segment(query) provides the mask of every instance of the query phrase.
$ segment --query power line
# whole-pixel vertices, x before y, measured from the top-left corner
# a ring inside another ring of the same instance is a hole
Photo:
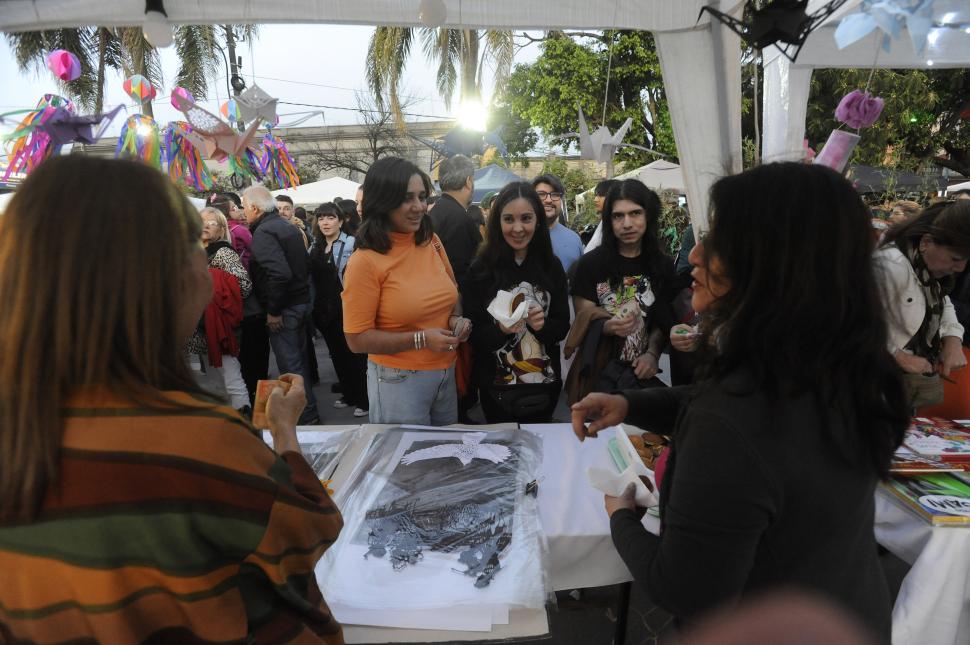
[[[376,110],[356,107],[346,107],[316,104],[282,101],[277,102],[281,105],[288,105],[306,107],[312,107],[326,109],[341,110],[359,112],[367,112],[377,114],[384,114],[380,110]],[[430,118],[440,120],[454,120],[454,117],[407,112],[403,112],[403,116],[408,116]]]

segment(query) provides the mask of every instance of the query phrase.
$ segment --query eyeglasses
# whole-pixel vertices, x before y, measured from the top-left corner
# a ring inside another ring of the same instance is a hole
[[[563,193],[557,193],[559,192],[552,193],[544,191],[538,191],[537,194],[538,198],[543,201],[549,198],[554,201],[560,201],[563,197]]]

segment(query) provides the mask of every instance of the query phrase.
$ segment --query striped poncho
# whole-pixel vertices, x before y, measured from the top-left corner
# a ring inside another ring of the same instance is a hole
[[[45,643],[61,642],[118,644],[153,642],[343,643],[342,631],[322,599],[313,574],[316,562],[337,537],[343,523],[339,512],[302,456],[289,452],[277,457],[234,410],[205,403],[184,393],[166,393],[182,407],[162,410],[139,407],[100,390],[73,397],[66,410],[58,479],[48,490],[39,513],[31,522],[0,522],[0,642]]]

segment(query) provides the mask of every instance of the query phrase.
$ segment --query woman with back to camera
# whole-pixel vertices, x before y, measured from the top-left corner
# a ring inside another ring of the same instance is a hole
[[[464,302],[466,312],[473,324],[471,343],[475,352],[474,380],[479,389],[483,412],[488,423],[511,421],[539,423],[549,421],[556,406],[561,388],[559,343],[569,330],[568,286],[562,265],[553,253],[542,204],[531,184],[523,182],[506,185],[492,203],[492,215],[487,219],[488,233],[479,254],[470,267]],[[494,318],[486,309],[501,289],[527,302],[526,317],[508,327]]]
[[[908,218],[888,231],[875,257],[884,289],[884,298],[889,326],[888,348],[902,372],[906,384],[908,401],[914,408],[939,403],[943,400],[943,389],[940,376],[950,377],[951,371],[963,368],[967,361],[962,348],[964,329],[958,320],[952,303],[948,295],[954,286],[956,275],[965,271],[970,253],[970,200],[937,203],[926,208],[917,216]]]
[[[216,401],[197,386],[181,351],[211,296],[211,284],[198,213],[165,175],[139,163],[73,155],[47,160],[23,182],[0,219],[0,369],[0,607],[0,639],[4,642],[94,642],[118,644],[153,642],[343,642],[341,629],[322,599],[314,577],[315,564],[342,528],[341,515],[300,452],[294,427],[306,401],[301,377],[282,375],[289,389],[275,388],[266,408],[275,454],[235,410]],[[46,228],[53,218],[61,234],[52,237]]]
[[[457,346],[468,339],[472,324],[463,316],[458,291],[448,258],[427,217],[427,196],[431,189],[430,179],[412,163],[401,158],[387,157],[372,164],[363,183],[363,221],[357,233],[357,251],[350,255],[343,290],[344,329],[350,349],[369,356],[367,380],[371,422],[445,425],[457,422],[457,398],[454,369]]]
[[[368,414],[369,403],[367,397],[366,374],[366,357],[351,351],[347,345],[343,329],[343,316],[341,296],[346,265],[355,247],[355,238],[343,232],[342,227],[346,217],[335,203],[325,203],[315,208],[314,240],[309,253],[311,277],[313,281],[315,294],[313,312],[314,323],[323,336],[330,354],[334,369],[341,386],[342,397],[333,405],[338,408],[354,406],[354,417],[362,417]]]
[[[714,351],[691,386],[624,391],[622,395],[592,394],[573,406],[573,428],[581,439],[622,421],[674,435],[668,464],[660,489],[661,535],[650,535],[637,519],[631,489],[619,497],[605,497],[614,543],[634,577],[656,603],[683,621],[692,621],[717,606],[780,587],[801,588],[824,597],[850,611],[884,641],[889,641],[891,602],[873,534],[875,485],[884,477],[909,420],[898,368],[885,349],[887,332],[873,263],[870,214],[849,181],[824,166],[777,162],[719,180],[712,189],[710,233],[693,248],[693,308],[702,315],[701,332]],[[596,419],[587,429],[582,422],[590,416]]]

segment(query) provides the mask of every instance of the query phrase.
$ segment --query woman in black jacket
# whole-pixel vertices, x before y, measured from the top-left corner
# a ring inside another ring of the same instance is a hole
[[[489,423],[508,421],[529,422],[549,422],[561,389],[559,342],[565,337],[569,327],[567,280],[561,264],[554,255],[541,201],[530,184],[522,182],[507,185],[493,202],[486,241],[469,269],[469,276],[463,292],[463,307],[474,325],[470,341],[474,351],[473,379],[479,390],[484,415]],[[505,325],[486,311],[500,290],[511,292],[514,303],[526,302],[525,317]]]
[[[592,394],[573,406],[573,428],[581,439],[624,420],[650,429],[673,432],[672,447],[660,489],[661,535],[648,534],[635,513],[631,490],[606,500],[614,543],[635,578],[659,606],[688,621],[740,597],[783,587],[805,589],[850,610],[883,641],[889,642],[891,603],[873,535],[875,486],[887,474],[892,453],[900,443],[909,419],[900,372],[886,349],[887,333],[872,257],[873,245],[869,213],[850,183],[823,165],[768,164],[716,182],[711,192],[711,230],[692,250],[693,309],[702,315],[702,341],[711,345],[713,359],[699,370],[693,387],[627,391],[620,395]]]

